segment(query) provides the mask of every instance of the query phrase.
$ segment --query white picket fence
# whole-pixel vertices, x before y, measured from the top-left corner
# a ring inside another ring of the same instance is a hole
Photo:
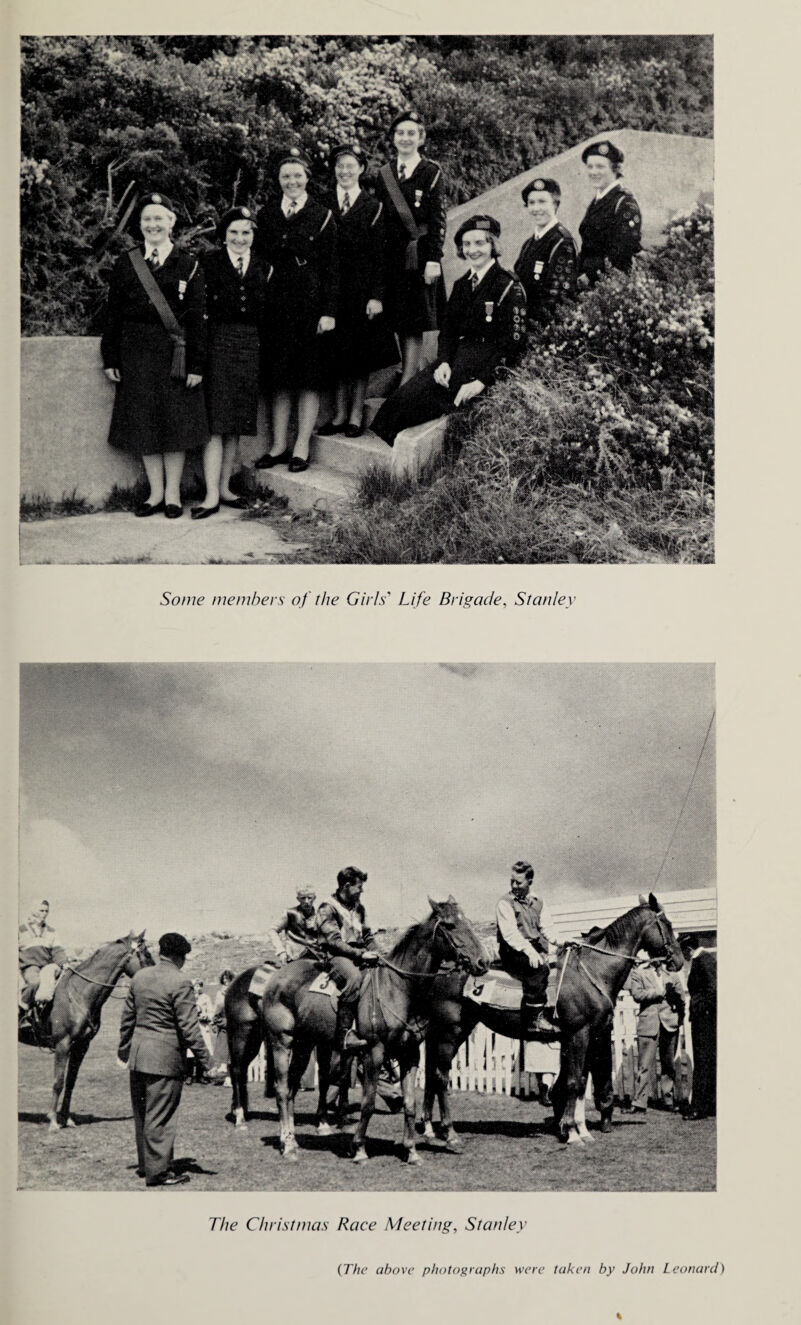
[[[452,1063],[450,1082],[452,1090],[504,1095],[525,1098],[538,1094],[538,1071],[558,1071],[558,1055],[553,1055],[549,1061],[541,1046],[521,1046],[519,1042],[500,1035],[479,1024],[458,1051]],[[615,1095],[619,1101],[632,1098],[638,1066],[636,1030],[636,1004],[625,990],[618,999],[613,1026],[613,1080]],[[680,1030],[676,1061],[676,1097],[678,1101],[689,1099],[692,1079],[692,1048],[689,1027],[686,1023]],[[265,1073],[263,1049],[247,1073],[249,1081],[263,1081]],[[304,1086],[316,1086],[316,1072],[312,1064],[303,1082]],[[659,1098],[659,1075],[657,1070],[651,1085],[651,1097]],[[422,1045],[418,1084],[422,1087],[424,1076],[425,1050]]]

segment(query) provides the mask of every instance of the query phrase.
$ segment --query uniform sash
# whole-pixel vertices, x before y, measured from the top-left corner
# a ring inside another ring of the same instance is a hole
[[[136,248],[129,251],[129,258],[136,274],[143,288],[159,317],[173,344],[173,355],[170,375],[174,379],[186,380],[186,339],[183,331],[169,304],[155,279],[152,271],[145,260],[140,250]]]
[[[400,219],[410,237],[406,252],[405,266],[407,270],[419,270],[418,240],[428,233],[428,226],[417,224],[389,164],[385,164],[378,173],[383,180],[390,198]]]

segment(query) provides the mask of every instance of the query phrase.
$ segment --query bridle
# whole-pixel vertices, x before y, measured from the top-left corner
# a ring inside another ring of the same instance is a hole
[[[455,964],[461,969],[470,969],[471,960],[465,948],[459,945],[452,934],[451,930],[442,917],[438,915],[432,931],[432,945],[439,931],[441,937],[445,939]],[[379,958],[378,966],[384,966],[406,979],[422,979],[435,980],[439,976],[439,971],[431,973],[405,970],[397,966],[382,954]]]
[[[554,1013],[556,1014],[560,994],[571,951],[586,950],[624,962],[632,966],[637,962],[636,953],[640,946],[643,937],[653,918],[656,922],[664,950],[664,955],[653,959],[654,963],[658,964],[665,960],[669,954],[670,944],[669,938],[663,925],[669,923],[663,909],[657,912],[651,911],[636,940],[634,954],[630,955],[612,952],[598,947],[583,940],[570,940],[563,945],[568,951],[561,970],[554,1003]],[[608,1004],[613,1009],[614,1002],[596,979],[578,955],[577,960],[578,967],[590,983]]]
[[[69,972],[90,984],[113,991],[117,989],[118,980],[112,983],[104,982],[94,979],[73,966],[65,964],[62,972]],[[139,969],[146,965],[140,955],[142,951],[147,951],[147,945],[142,941],[136,941],[126,953],[126,957],[134,955],[139,959]],[[118,993],[112,993],[112,997],[119,999],[125,998],[128,994]]]

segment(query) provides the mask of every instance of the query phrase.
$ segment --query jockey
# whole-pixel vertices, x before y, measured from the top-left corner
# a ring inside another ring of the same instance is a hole
[[[269,934],[272,946],[281,964],[304,958],[319,960],[321,955],[319,944],[318,926],[315,903],[316,893],[312,888],[304,886],[296,890],[297,906],[289,908],[281,920]]]
[[[318,908],[317,923],[320,941],[324,951],[330,956],[331,974],[340,991],[337,1012],[336,1045],[341,1052],[365,1048],[367,1044],[352,1029],[355,1020],[363,968],[377,964],[379,954],[373,934],[366,924],[365,910],[360,900],[367,874],[355,867],[350,866],[338,871],[336,892]]]
[[[528,862],[518,861],[512,868],[510,891],[500,898],[496,907],[497,940],[501,965],[507,972],[520,980],[522,985],[521,1024],[523,1035],[555,1029],[543,1022],[549,971],[548,955],[550,943],[543,926],[543,900],[530,892],[534,876],[534,869]]]
[[[48,900],[42,900],[30,913],[25,923],[19,926],[18,942],[20,975],[24,983],[20,993],[20,1004],[26,1011],[30,1008],[33,1001],[41,1007],[51,1002],[55,991],[56,982],[67,959],[66,952],[60,944],[54,931],[47,923],[50,908]]]

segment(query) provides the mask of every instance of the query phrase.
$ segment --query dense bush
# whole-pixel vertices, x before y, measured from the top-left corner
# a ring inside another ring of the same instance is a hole
[[[310,153],[320,182],[326,156],[334,142],[358,137],[376,165],[384,153],[383,127],[404,105],[418,105],[430,125],[430,148],[445,166],[452,203],[463,201],[610,125],[703,135],[711,132],[711,40],[703,37],[227,37],[39,37],[22,39],[22,320],[24,334],[86,332],[94,327],[109,264],[122,243],[121,233],[135,188],[158,186],[175,197],[190,238],[234,202],[259,205],[274,188],[268,161],[278,147],[297,141]]]

